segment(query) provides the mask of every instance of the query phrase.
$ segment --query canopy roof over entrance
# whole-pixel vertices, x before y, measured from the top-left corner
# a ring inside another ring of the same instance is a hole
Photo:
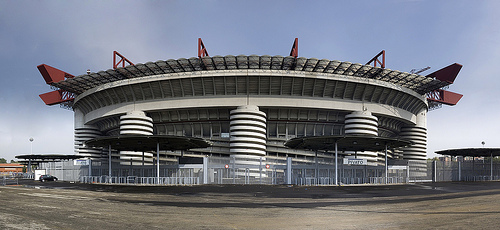
[[[462,156],[479,157],[483,157],[500,156],[500,148],[463,148],[461,149],[452,149],[437,151],[435,153],[443,155],[456,156]]]
[[[82,158],[82,156],[75,155],[55,154],[28,154],[24,155],[17,155],[16,158],[21,160],[19,162],[24,165],[27,165],[31,164],[36,165],[40,163],[47,162],[61,161],[68,160],[72,160]]]
[[[55,154],[29,154],[25,155],[17,155],[16,158],[19,159],[36,161],[40,161],[44,162],[51,161],[66,160],[70,160],[82,158],[83,157],[75,155]]]
[[[162,150],[184,150],[196,148],[205,148],[211,146],[211,143],[201,138],[185,137],[181,136],[159,135],[121,135],[119,136],[112,136],[100,137],[86,141],[85,145],[92,147],[110,147],[113,149],[120,151],[157,151],[158,146]]]
[[[384,151],[387,146],[391,148],[398,148],[408,146],[412,144],[411,141],[392,138],[373,136],[351,135],[336,135],[332,136],[313,136],[294,138],[286,142],[285,146],[295,149],[324,150],[335,150],[335,143],[337,143],[337,147],[339,151]]]

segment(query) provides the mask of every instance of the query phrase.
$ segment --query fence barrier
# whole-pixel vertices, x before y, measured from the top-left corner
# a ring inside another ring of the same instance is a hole
[[[87,165],[72,165],[72,162],[60,162],[42,163],[39,167],[46,170],[47,174],[57,176],[60,181],[79,181],[85,183],[125,184],[191,185],[206,184],[292,184],[310,186],[335,185],[336,179],[339,184],[393,184],[420,182],[462,181],[477,181],[500,180],[500,162],[491,164],[487,159],[483,161],[429,161],[425,163],[419,162],[396,162],[399,164],[389,165],[387,173],[384,165],[344,165],[342,161],[338,161],[338,174],[335,173],[335,162],[324,160],[313,163],[300,162],[290,158],[286,160],[266,158],[242,158],[209,156],[203,159],[203,163],[193,164],[180,164],[176,162],[158,166],[160,172],[155,165],[127,166],[113,163],[111,168],[106,162],[93,162],[91,167]],[[0,183],[4,183],[3,178],[0,177]],[[113,169],[109,173],[109,168]]]
[[[83,176],[79,179],[81,183],[92,183],[115,184],[148,184],[171,185],[200,185],[200,177],[159,177],[161,178],[153,177],[138,177],[134,176],[120,177],[98,176]]]
[[[19,182],[17,177],[5,176],[1,176],[0,179],[0,186],[17,185],[19,185]]]

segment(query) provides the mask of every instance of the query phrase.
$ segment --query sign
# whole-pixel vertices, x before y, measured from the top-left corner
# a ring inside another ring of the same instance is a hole
[[[74,165],[82,165],[80,166],[85,165],[89,165],[89,160],[74,160]]]
[[[408,168],[408,166],[394,165],[389,165],[388,168],[390,171],[391,169],[398,170],[407,170]]]
[[[224,166],[227,170],[229,167],[229,165],[227,164]]]
[[[343,160],[343,164],[346,165],[367,165],[367,159],[356,159],[348,158],[344,158]]]
[[[268,169],[270,168],[270,165],[266,164],[265,168]]]

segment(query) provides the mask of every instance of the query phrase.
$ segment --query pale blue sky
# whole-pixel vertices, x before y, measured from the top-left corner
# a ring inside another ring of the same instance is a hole
[[[426,74],[456,62],[464,66],[457,79],[449,90],[463,94],[463,98],[456,107],[445,106],[428,114],[428,156],[434,156],[434,151],[450,148],[479,147],[484,140],[487,147],[500,147],[500,121],[499,98],[496,94],[500,85],[497,68],[500,64],[500,1],[419,0],[353,1],[108,1],[0,1],[0,158],[13,159],[15,155],[30,153],[30,137],[34,138],[33,153],[73,153],[73,113],[57,106],[45,106],[37,95],[50,91],[36,68],[40,64],[48,64],[74,75],[84,74],[88,68],[95,72],[112,68],[112,53],[115,49],[135,63],[193,57],[197,55],[197,38],[202,37],[210,55],[288,55],[295,36],[299,38],[299,57],[347,61],[364,64],[384,48],[387,53],[387,68],[404,71],[428,66],[432,67]]]

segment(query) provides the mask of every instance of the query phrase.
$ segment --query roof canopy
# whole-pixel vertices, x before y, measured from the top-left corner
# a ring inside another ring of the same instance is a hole
[[[314,136],[294,138],[286,142],[285,146],[295,149],[326,150],[335,150],[335,143],[337,143],[337,149],[340,151],[383,151],[387,146],[391,148],[398,148],[408,146],[412,144],[412,141],[398,139],[374,136],[350,135],[341,135],[337,136]]]
[[[211,146],[211,143],[201,138],[196,138],[179,136],[161,135],[121,135],[119,136],[113,136],[101,137],[89,140],[85,142],[85,145],[92,147],[107,147],[111,146],[111,148],[120,151],[156,151],[159,143],[160,150],[184,150],[196,148],[205,148]]]
[[[400,86],[408,88],[422,95],[426,93],[439,89],[452,83],[451,77],[443,80],[436,79],[436,74],[428,76],[424,76],[415,74],[355,63],[324,59],[320,60],[315,58],[273,56],[265,55],[261,56],[253,55],[248,56],[242,55],[236,56],[228,55],[226,56],[218,56],[186,59],[182,58],[177,60],[170,59],[165,61],[148,62],[144,64],[137,64],[119,68],[82,75],[57,82],[50,82],[51,85],[72,93],[80,94],[87,90],[106,83],[132,78],[136,78],[154,75],[182,73],[188,72],[201,71],[240,70],[256,69],[269,70],[274,70],[299,71],[330,74],[335,74],[386,81]]]
[[[462,156],[481,157],[500,156],[500,148],[464,148],[460,149],[452,149],[437,151],[435,153],[443,155],[458,156]]]
[[[51,162],[65,160],[72,160],[82,158],[82,156],[75,155],[55,154],[28,154],[24,155],[17,155],[16,157],[17,159],[21,159],[20,163],[24,165],[32,164],[35,165],[39,163],[46,162]]]

